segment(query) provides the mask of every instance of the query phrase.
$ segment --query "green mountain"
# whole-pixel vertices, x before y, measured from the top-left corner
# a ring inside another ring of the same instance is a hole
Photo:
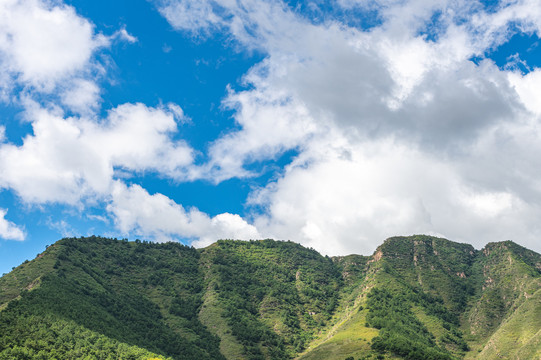
[[[428,236],[388,238],[372,256],[354,255],[330,258],[295,243],[269,240],[249,241],[221,240],[204,249],[196,249],[175,243],[160,244],[95,237],[60,240],[34,259],[26,262],[0,278],[0,359],[331,359],[541,359],[541,256],[510,241],[488,244],[481,252],[468,245]]]

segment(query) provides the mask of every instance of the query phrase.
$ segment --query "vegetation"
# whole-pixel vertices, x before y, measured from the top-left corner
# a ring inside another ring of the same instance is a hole
[[[219,340],[214,336],[197,320],[195,307],[189,315],[175,313],[175,298],[201,298],[202,278],[198,268],[199,254],[195,249],[172,243],[160,245],[149,243],[132,243],[96,237],[82,239],[65,239],[55,244],[56,259],[52,271],[39,277],[40,284],[29,291],[23,289],[18,300],[10,302],[4,311],[0,312],[0,326],[6,329],[3,334],[16,333],[14,319],[22,317],[31,319],[33,315],[40,318],[68,320],[75,323],[83,328],[100,334],[114,341],[138,346],[154,353],[179,359],[216,359],[223,358],[218,349]],[[54,354],[58,344],[51,344],[40,351]],[[0,347],[0,352],[12,351],[10,342],[5,342],[4,347]],[[28,335],[40,330],[31,328]],[[16,277],[18,272],[6,276],[8,283],[10,275]]]
[[[372,348],[379,352],[387,351],[406,359],[451,360],[451,355],[443,348],[437,346],[434,335],[430,333],[426,327],[415,315],[411,309],[412,301],[427,300],[412,292],[392,293],[384,288],[383,289],[373,288],[368,295],[367,307],[370,309],[367,318],[367,325],[381,330],[379,335],[372,340]],[[455,331],[454,336],[448,338],[456,342],[461,340],[459,331]],[[428,304],[432,304],[436,301],[429,297]]]
[[[291,242],[278,242],[270,240],[242,242],[220,240],[216,245],[205,252],[209,262],[209,282],[217,291],[232,333],[244,347],[244,353],[248,359],[287,359],[302,351],[311,339],[314,332],[324,327],[331,316],[336,305],[342,276],[336,269],[331,259],[323,257],[313,250],[306,249]]]
[[[4,334],[0,338],[0,348],[4,350],[0,351],[0,360],[27,359],[47,360],[54,359],[93,359],[113,360],[120,359],[127,360],[170,359],[158,355],[139,347],[120,342],[93,331],[88,330],[72,321],[67,321],[50,315],[44,316],[24,315],[13,312],[3,318],[0,328],[0,333]]]
[[[243,242],[223,239],[204,249],[196,249],[176,243],[156,244],[138,240],[134,242],[96,237],[62,239],[33,260],[24,263],[0,279],[0,359],[294,359],[312,360],[325,359],[436,359],[440,360],[513,358],[528,359],[541,357],[541,256],[510,242],[494,243],[479,252],[468,245],[428,236],[391,237],[370,257],[355,255],[330,258],[294,243],[269,240]]]

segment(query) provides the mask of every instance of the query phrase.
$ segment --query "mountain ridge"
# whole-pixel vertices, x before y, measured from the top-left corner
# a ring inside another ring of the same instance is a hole
[[[106,347],[115,358],[230,359],[401,359],[494,359],[502,355],[524,360],[541,354],[541,305],[541,255],[510,241],[491,243],[477,251],[470,245],[430,236],[416,235],[386,239],[371,256],[355,255],[329,257],[290,241],[259,240],[255,241],[220,240],[206,248],[196,249],[175,243],[132,242],[98,237],[61,239],[31,261],[27,261],[0,279],[0,340],[0,358],[48,358],[60,351],[64,357],[92,353],[94,358],[107,358]],[[57,328],[57,334],[71,333],[62,344],[46,330],[33,324],[41,321]],[[24,332],[26,328],[35,330],[48,340],[49,345],[40,343]],[[87,344],[76,335],[92,333],[95,343]],[[22,333],[17,339],[7,334],[14,331]],[[71,350],[60,350],[65,343],[71,344]]]

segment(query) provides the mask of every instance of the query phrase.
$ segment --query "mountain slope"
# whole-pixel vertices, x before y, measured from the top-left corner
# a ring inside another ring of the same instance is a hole
[[[215,318],[208,319],[207,314],[212,311],[228,319],[220,325],[227,328],[226,332],[217,330],[218,335],[230,332],[233,337],[222,337],[222,349],[236,348],[235,358],[270,358],[285,359],[291,357],[305,347],[314,333],[325,326],[333,311],[338,297],[338,291],[342,284],[341,274],[336,270],[332,260],[292,242],[278,242],[270,240],[250,242],[226,241],[222,240],[202,251],[203,267],[205,274],[207,291],[215,294],[213,303],[207,302],[201,312],[207,325],[211,330]]]
[[[367,261],[347,261],[342,257],[334,259],[338,264],[347,263],[343,268],[345,279],[355,273],[356,278],[353,282],[357,287],[351,292],[355,301],[344,300],[348,307],[337,320],[334,328],[323,335],[301,359],[343,359],[350,355],[356,359],[373,357],[388,358],[442,358],[494,359],[503,358],[529,359],[537,358],[540,351],[541,319],[539,312],[538,292],[541,288],[541,256],[511,242],[493,243],[481,251],[477,251],[467,244],[459,244],[443,239],[425,236],[388,238]],[[369,349],[361,340],[370,340]],[[380,330],[375,334],[370,332],[374,327]]]
[[[330,258],[294,243],[269,240],[243,242],[223,239],[204,249],[195,249],[175,243],[159,244],[108,239],[97,237],[60,240],[35,259],[20,266],[0,279],[0,359],[53,358],[132,359],[338,359],[456,359],[539,358],[541,351],[541,256],[511,242],[491,243],[482,251],[443,239],[421,235],[388,239],[370,256],[354,255]]]
[[[136,346],[154,353],[181,359],[216,359],[223,358],[218,349],[219,340],[207,331],[194,314],[201,296],[202,278],[198,271],[199,254],[196,250],[173,243],[161,245],[146,243],[138,244],[93,237],[88,239],[66,239],[58,242],[47,250],[43,257],[47,260],[52,252],[55,259],[52,269],[33,280],[27,277],[31,285],[39,278],[39,286],[33,287],[30,291],[22,290],[19,299],[9,303],[5,310],[0,313],[0,323],[9,330],[11,318],[31,318],[35,316],[47,318],[54,323],[63,321],[74,322],[83,329],[99,333],[112,341]],[[26,267],[31,269],[40,265],[42,259],[36,259],[2,278],[0,284],[2,291],[1,299],[13,298],[13,291],[6,284],[21,278],[20,273],[31,273]],[[182,311],[176,311],[176,300],[182,302]],[[55,347],[51,346],[48,350],[55,351]],[[186,310],[191,305],[194,309]]]
[[[425,236],[397,237],[386,240],[369,260],[359,263],[356,273],[360,274],[356,289],[352,291],[357,298],[351,310],[360,314],[350,318],[332,335],[310,353],[304,355],[303,359],[315,359],[334,358],[325,353],[325,348],[334,343],[337,337],[345,337],[351,327],[357,327],[357,333],[364,333],[364,338],[369,344],[368,350],[357,341],[359,348],[349,356],[377,354],[381,357],[384,353],[389,357],[447,359],[460,358],[468,348],[459,329],[458,312],[464,307],[469,287],[468,279],[464,275],[475,254],[471,246]],[[379,330],[376,337],[373,329]]]
[[[523,348],[527,342],[532,341],[528,347],[539,350],[539,332],[541,325],[539,294],[541,287],[541,256],[510,241],[496,243],[490,243],[480,253],[473,270],[478,280],[476,292],[477,296],[473,297],[470,308],[465,317],[464,321],[466,330],[472,343],[478,345],[479,359],[490,359],[502,354],[506,354],[504,358],[512,354],[527,351]],[[537,346],[534,345],[537,333]],[[518,357],[526,360],[530,357]]]

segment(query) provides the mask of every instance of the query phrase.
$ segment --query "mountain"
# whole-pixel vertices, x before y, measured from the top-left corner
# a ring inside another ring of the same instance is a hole
[[[541,256],[510,241],[489,244],[482,250],[440,238],[420,235],[387,239],[371,256],[353,255],[329,258],[293,242],[268,240],[254,241],[221,240],[204,249],[196,249],[176,243],[161,244],[94,237],[62,239],[31,261],[27,261],[0,279],[0,359],[318,359],[536,359],[541,357]]]

